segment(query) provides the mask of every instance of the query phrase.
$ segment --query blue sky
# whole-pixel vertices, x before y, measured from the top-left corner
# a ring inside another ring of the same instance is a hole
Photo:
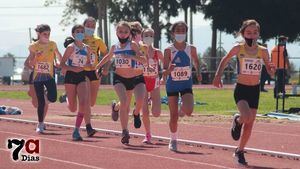
[[[57,42],[60,51],[63,53],[64,49],[62,45],[65,37],[70,36],[70,30],[72,26],[64,27],[58,25],[62,18],[62,12],[64,8],[64,4],[65,0],[62,0],[62,4],[55,7],[47,8],[43,7],[44,0],[12,0],[6,1],[0,0],[0,23],[2,23],[0,29],[0,36],[2,39],[0,42],[0,56],[1,56],[8,52],[12,53],[19,57],[25,57],[28,55],[29,35],[29,28],[32,28],[32,36],[36,37],[34,30],[37,24],[46,23],[50,25],[52,29],[51,34],[51,39]],[[199,53],[203,53],[211,44],[211,37],[210,20],[203,20],[203,14],[199,13],[194,16],[194,44],[197,48]],[[237,40],[233,36],[222,33],[223,48],[228,52],[230,49]],[[299,43],[288,44],[288,48],[290,56],[295,57],[300,57],[300,50]],[[114,29],[112,25],[112,35],[111,39],[114,44],[117,40],[114,34]],[[86,16],[78,14],[77,18],[80,23],[83,21]],[[162,38],[162,49],[164,49],[167,45],[166,39]],[[269,40],[268,45],[270,50],[274,45],[274,40]],[[183,15],[172,19],[172,21],[183,20]],[[298,69],[300,66],[300,59],[292,61],[297,64]]]

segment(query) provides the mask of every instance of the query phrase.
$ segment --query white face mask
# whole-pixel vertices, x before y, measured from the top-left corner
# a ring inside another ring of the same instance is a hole
[[[143,42],[149,46],[152,45],[152,44],[154,40],[154,38],[152,37],[144,37],[143,40]]]
[[[177,42],[181,43],[185,41],[186,39],[186,34],[175,34],[174,37]]]

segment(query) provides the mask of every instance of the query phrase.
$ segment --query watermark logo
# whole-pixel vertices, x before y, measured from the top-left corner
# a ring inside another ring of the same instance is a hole
[[[11,157],[14,161],[31,162],[38,162],[40,159],[39,155],[40,151],[40,140],[28,139],[29,140],[19,139],[13,138],[15,139],[8,139],[7,142],[7,148],[11,150],[12,154],[12,157]]]

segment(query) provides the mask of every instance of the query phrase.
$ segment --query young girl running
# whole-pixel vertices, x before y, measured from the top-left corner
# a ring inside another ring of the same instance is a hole
[[[43,133],[45,127],[44,122],[45,114],[45,110],[47,110],[46,105],[44,87],[47,91],[47,100],[50,102],[55,102],[57,98],[57,90],[55,81],[54,76],[54,61],[56,56],[60,61],[61,55],[58,50],[55,42],[49,40],[51,30],[49,25],[43,24],[37,26],[36,30],[38,38],[36,42],[32,43],[29,47],[30,54],[29,55],[29,67],[33,67],[33,72],[32,79],[37,100],[37,104],[38,120],[39,122],[36,129],[36,132]],[[33,91],[31,94],[34,97]],[[33,100],[33,105],[35,102]]]
[[[143,142],[144,143],[150,144],[151,142],[151,135],[150,124],[148,100],[150,96],[151,103],[151,110],[152,114],[154,117],[158,117],[160,115],[161,111],[161,105],[160,88],[159,69],[160,61],[163,62],[163,56],[162,52],[158,49],[153,47],[154,35],[154,30],[150,28],[149,28],[142,30],[142,39],[143,43],[147,45],[148,50],[147,59],[147,65],[150,65],[144,67],[144,73],[143,73],[145,81],[146,88],[143,107],[143,116],[142,118],[146,133]]]
[[[186,43],[186,35],[188,28],[185,22],[180,21],[173,24],[170,29],[172,38],[174,39],[174,43],[164,50],[164,66],[163,75],[167,76],[166,89],[168,100],[170,112],[170,119],[169,124],[171,135],[169,146],[170,151],[177,151],[177,133],[178,119],[179,113],[191,116],[194,106],[194,101],[192,87],[192,69],[193,63],[199,80],[201,82],[201,75],[199,71],[199,62],[196,47]],[[180,93],[182,104],[178,111],[178,99]]]
[[[85,37],[83,41],[86,44],[90,47],[92,52],[91,59],[91,63],[94,67],[99,63],[100,55],[105,56],[107,53],[107,47],[106,45],[101,38],[95,35],[94,34],[95,29],[96,25],[96,20],[92,17],[88,17],[88,18],[84,20]],[[104,72],[97,72],[99,71],[93,68],[90,68],[90,66],[88,66],[84,68],[84,72],[86,76],[88,79],[88,86],[90,90],[90,94],[91,108],[95,105],[97,97],[98,91],[99,86],[101,82],[101,77],[99,77],[99,73],[103,73],[103,75],[107,75],[108,73],[108,67],[107,65],[103,71]],[[92,128],[91,123],[91,115],[89,111],[84,115],[85,124],[86,122],[86,127],[87,135],[90,137],[94,135],[96,131]]]
[[[120,118],[122,130],[122,137],[121,142],[124,144],[128,144],[130,138],[128,128],[128,116],[130,109],[130,104],[133,91],[137,84],[143,81],[143,76],[141,76],[136,72],[134,67],[138,61],[144,64],[146,63],[146,59],[140,54],[138,45],[133,41],[130,40],[131,28],[128,22],[122,21],[117,24],[116,30],[116,34],[119,40],[118,44],[112,46],[109,52],[100,62],[97,66],[97,70],[98,69],[111,59],[114,55],[115,63],[116,68],[114,73],[113,82],[114,88],[119,98],[120,102],[119,110],[120,112]]]
[[[73,38],[67,38],[65,44],[67,47],[62,60],[61,65],[62,69],[66,69],[65,80],[65,89],[67,96],[68,107],[71,112],[75,112],[77,109],[77,96],[78,98],[78,111],[76,119],[75,128],[72,137],[74,141],[79,141],[83,140],[79,133],[79,129],[85,114],[88,113],[90,114],[91,109],[90,106],[90,98],[88,94],[89,90],[88,85],[85,78],[86,78],[83,68],[89,65],[91,66],[90,61],[91,51],[87,45],[83,43],[84,35],[84,25],[75,25],[72,29],[72,34]]]
[[[254,20],[245,20],[242,25],[239,32],[244,39],[244,42],[238,44],[233,47],[227,55],[223,57],[216,72],[215,77],[213,81],[213,85],[219,88],[223,86],[221,79],[222,74],[225,67],[232,57],[236,55],[237,59],[238,72],[237,83],[234,92],[234,98],[238,109],[241,114],[234,115],[232,127],[231,132],[232,138],[237,141],[241,138],[238,146],[234,154],[234,156],[238,164],[247,165],[244,155],[244,149],[250,137],[253,126],[255,120],[258,107],[260,90],[260,76],[262,68],[262,63],[264,62],[266,67],[269,74],[273,76],[274,74],[274,66],[269,61],[269,57],[268,50],[264,47],[258,45],[256,41],[259,38],[260,28],[259,24]],[[243,127],[243,132],[241,137],[241,131]]]

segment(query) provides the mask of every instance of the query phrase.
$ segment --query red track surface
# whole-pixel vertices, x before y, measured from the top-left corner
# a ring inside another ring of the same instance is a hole
[[[75,142],[71,141],[71,136],[72,130],[68,129],[49,127],[44,135],[37,135],[35,132],[35,126],[31,124],[26,124],[0,121],[0,168],[96,168],[128,168],[132,169],[137,168],[149,168],[153,169],[160,168],[204,168],[239,168],[232,160],[232,152],[226,151],[180,145],[178,153],[168,151],[167,144],[160,142],[156,142],[152,145],[145,145],[141,144],[142,138],[131,138],[129,146],[121,145],[119,136],[107,135],[103,133],[99,133],[93,138],[84,138],[85,142]],[[247,147],[300,154],[300,123],[291,123],[277,124],[260,122],[255,125],[253,135]],[[229,134],[230,122],[216,122],[207,124],[203,123],[194,125],[184,124],[179,124],[179,137],[183,139],[233,145],[238,144],[230,138]],[[38,163],[11,162],[11,153],[7,148],[6,141],[10,138],[22,138],[26,139],[31,138],[40,139],[41,145],[41,151],[40,156],[42,160]],[[252,168],[300,168],[300,162],[298,161],[264,156],[253,154],[246,154],[247,159]],[[67,110],[66,104],[55,103],[50,105],[49,113],[45,121],[73,125],[75,121],[75,117],[67,117],[61,115],[74,115]],[[17,105],[24,110],[24,114],[20,116],[3,116],[7,117],[34,120],[37,120],[36,111],[29,101],[24,101],[0,99],[1,104],[13,106]],[[106,121],[93,119],[93,126],[97,128],[120,130],[120,126],[119,122]],[[153,123],[152,128],[153,134],[168,137],[168,125],[164,123]],[[107,106],[96,106],[93,110],[99,114],[108,114],[111,109]],[[130,122],[130,132],[143,133],[144,129],[134,130]],[[82,135],[85,136],[85,132],[81,131]]]

